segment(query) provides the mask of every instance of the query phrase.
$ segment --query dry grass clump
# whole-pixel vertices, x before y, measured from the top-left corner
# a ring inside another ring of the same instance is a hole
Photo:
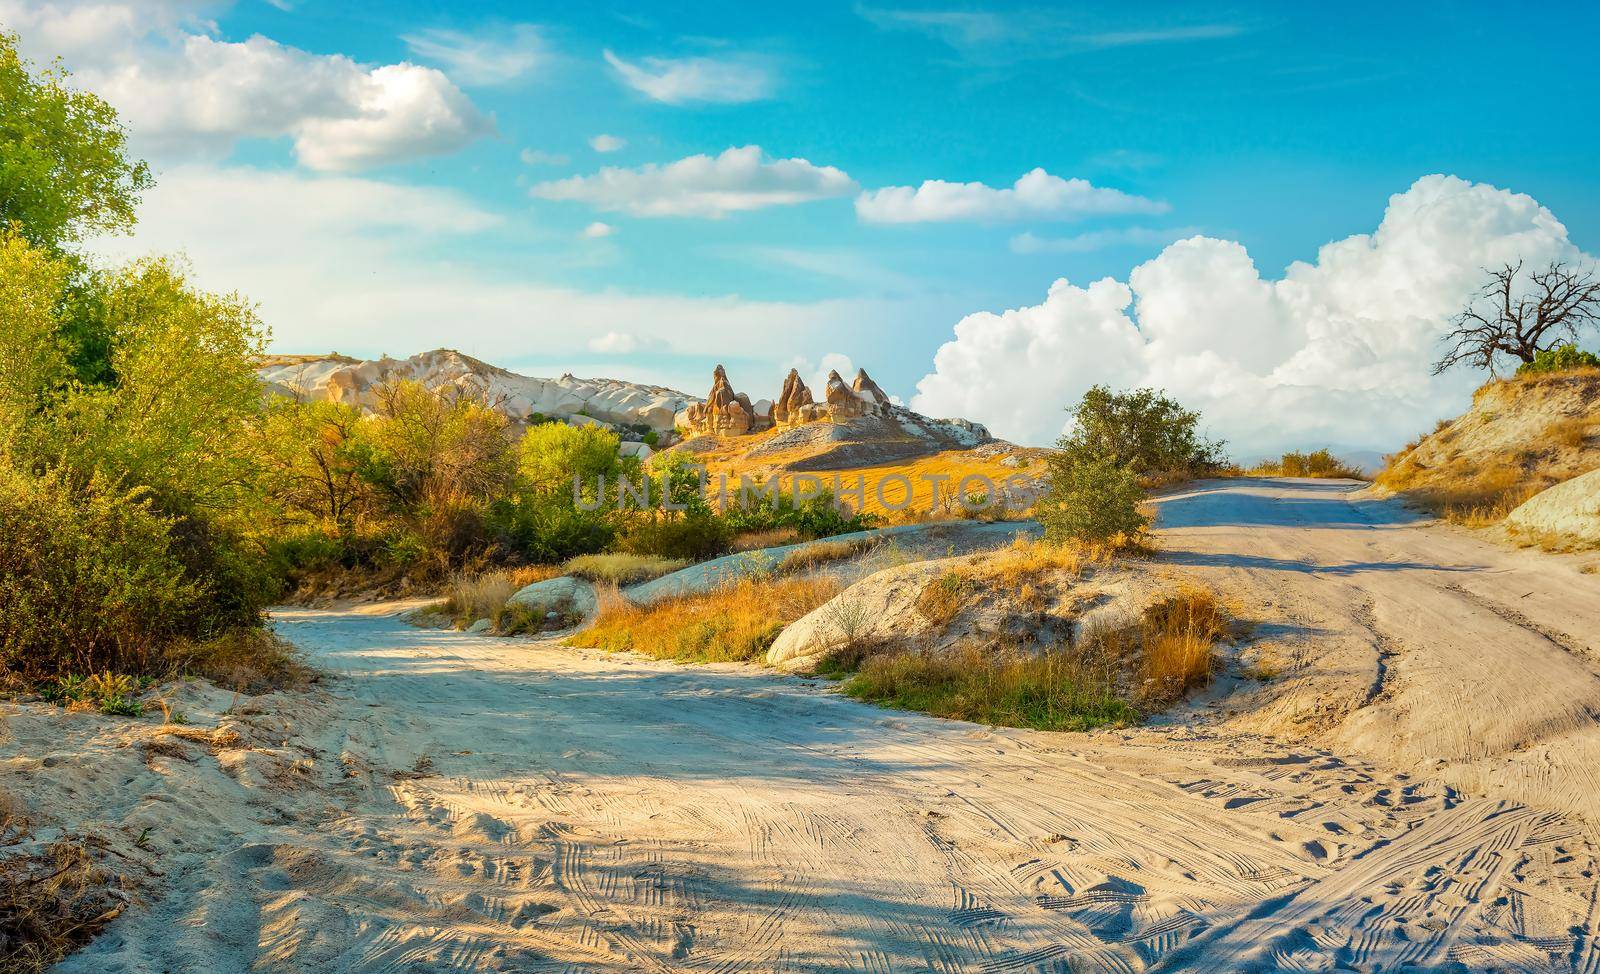
[[[1139,628],[1140,643],[1135,671],[1137,697],[1143,705],[1160,708],[1175,702],[1191,690],[1208,685],[1216,665],[1215,645],[1229,634],[1229,622],[1215,594],[1197,585],[1181,585],[1174,594],[1149,607],[1141,617]]]
[[[906,652],[880,654],[863,659],[858,672],[844,685],[844,692],[857,699],[943,717],[995,725],[1081,732],[1102,726],[1130,724],[1138,719],[1138,711],[1118,694],[1115,669],[1068,648],[1032,653],[971,644],[942,653]]]
[[[1483,527],[1499,522],[1512,510],[1535,494],[1559,482],[1559,478],[1528,470],[1521,462],[1502,460],[1485,465],[1459,464],[1447,468],[1424,468],[1401,461],[1393,464],[1378,477],[1379,484],[1401,493],[1418,505],[1452,522],[1470,527]]]
[[[1542,438],[1562,448],[1569,449],[1581,449],[1586,443],[1596,422],[1587,417],[1573,417],[1560,418],[1552,422],[1542,434]]]
[[[677,596],[643,607],[632,605],[613,588],[599,590],[600,607],[594,625],[568,640],[573,645],[614,651],[631,650],[659,658],[690,662],[713,662],[761,659],[785,626],[829,600],[840,589],[836,581],[823,577],[794,576],[785,578],[745,577],[707,592]]]
[[[448,584],[442,610],[456,621],[458,625],[469,625],[479,619],[493,617],[519,589],[506,572],[486,572],[469,575],[456,575]]]
[[[1136,619],[1102,625],[1072,643],[1034,651],[997,644],[967,643],[947,651],[854,646],[823,665],[823,672],[838,674],[851,670],[843,691],[859,699],[940,716],[1002,725],[1058,730],[1086,730],[1109,724],[1125,724],[1177,702],[1189,691],[1209,684],[1217,664],[1216,644],[1230,636],[1232,625],[1215,594],[1196,585],[1182,584],[1170,595],[1150,606]],[[918,611],[945,613],[949,589],[972,583],[969,577],[944,585],[947,575],[929,585],[923,594],[936,593]],[[1057,553],[1042,557],[1069,560],[1069,554]]]
[[[165,648],[166,658],[174,674],[198,676],[236,692],[257,694],[280,690],[302,690],[315,680],[315,671],[304,662],[301,651],[268,629],[236,630],[204,642],[180,642]]]
[[[629,585],[649,581],[686,567],[691,563],[687,560],[628,553],[611,553],[584,555],[573,558],[565,564],[565,573],[597,582],[619,585]]]
[[[730,552],[737,553],[773,547],[786,546],[800,542],[803,538],[797,529],[790,527],[746,532],[736,535],[729,544]]]
[[[33,974],[47,970],[89,940],[122,911],[124,898],[116,894],[118,879],[96,864],[84,845],[63,838],[41,852],[0,858],[0,970],[17,974]]]
[[[787,553],[776,566],[777,573],[786,574],[802,571],[824,564],[852,557],[865,551],[876,543],[875,539],[866,538],[845,541],[829,540],[814,542]]]

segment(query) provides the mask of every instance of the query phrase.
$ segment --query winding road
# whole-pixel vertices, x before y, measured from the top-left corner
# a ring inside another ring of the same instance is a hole
[[[61,970],[387,972],[567,971],[864,972],[1455,970],[1599,971],[1595,716],[1600,710],[1600,580],[1574,560],[1495,547],[1338,482],[1242,480],[1207,483],[1162,499],[1161,558],[1218,586],[1256,622],[1255,640],[1283,657],[1285,676],[1261,685],[1230,679],[1171,723],[1086,735],[998,730],[877,709],[838,697],[822,685],[741,666],[687,667],[536,642],[409,628],[386,609],[276,612],[278,629],[339,677],[321,691],[281,703],[311,770],[293,791],[262,791],[263,823],[244,845],[171,877],[166,897],[124,919]]]

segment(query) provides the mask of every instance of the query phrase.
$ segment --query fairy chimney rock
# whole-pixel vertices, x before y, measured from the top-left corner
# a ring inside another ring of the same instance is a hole
[[[859,369],[855,377],[852,388],[858,397],[867,400],[873,404],[880,407],[888,405],[890,401],[888,396],[883,391],[870,377],[864,369]]]
[[[796,424],[805,422],[804,408],[813,405],[814,401],[811,393],[796,369],[791,369],[785,380],[780,394],[773,407],[772,418],[776,424]]]

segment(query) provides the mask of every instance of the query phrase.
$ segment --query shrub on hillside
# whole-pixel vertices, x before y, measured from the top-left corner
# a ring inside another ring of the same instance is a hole
[[[1052,476],[1050,490],[1037,507],[1037,515],[1049,540],[1104,544],[1137,539],[1146,529],[1150,519],[1139,509],[1145,495],[1133,471],[1109,458],[1088,459],[1070,463],[1061,458],[1051,458]]]
[[[1563,343],[1548,349],[1537,352],[1533,360],[1519,366],[1516,374],[1521,375],[1557,372],[1588,368],[1600,368],[1600,356],[1581,349],[1573,343]]]

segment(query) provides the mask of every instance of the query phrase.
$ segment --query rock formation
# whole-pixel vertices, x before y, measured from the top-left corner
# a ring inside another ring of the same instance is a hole
[[[890,404],[890,399],[883,391],[870,377],[864,369],[858,369],[852,388],[857,397],[879,406],[886,406]]]
[[[723,365],[718,364],[714,370],[712,387],[704,402],[690,405],[685,414],[686,424],[691,431],[725,436],[736,436],[760,430],[770,425],[770,403],[766,415],[761,415],[746,393],[734,392]]]
[[[803,411],[805,407],[813,405],[813,396],[796,369],[791,369],[785,380],[778,400],[773,404],[772,417],[775,424],[782,425],[804,422]]]

